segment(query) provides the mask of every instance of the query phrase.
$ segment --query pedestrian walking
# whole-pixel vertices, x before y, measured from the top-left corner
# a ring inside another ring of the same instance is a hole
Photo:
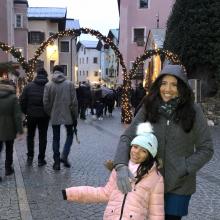
[[[86,111],[89,106],[90,106],[91,102],[91,98],[92,94],[91,95],[90,85],[88,85],[84,80],[79,86],[78,90],[77,95],[79,106],[78,105],[79,109],[78,109],[79,111],[80,119],[85,120],[86,120]]]
[[[49,121],[49,117],[44,110],[43,101],[44,88],[46,83],[48,82],[48,75],[45,69],[42,68],[37,71],[37,75],[33,81],[27,84],[24,88],[22,93],[20,97],[20,103],[22,111],[26,116],[27,122],[27,165],[31,166],[33,161],[34,155],[34,141],[36,129],[38,128],[39,138],[39,146],[38,163],[38,167],[46,165],[45,155],[47,143],[47,133]]]
[[[0,79],[0,142],[4,143],[5,145],[6,154],[5,161],[5,175],[7,176],[13,174],[14,172],[13,165],[12,167],[13,161],[13,151],[14,139],[17,137],[21,136],[23,132],[22,123],[22,115],[21,111],[16,94],[14,86],[10,85],[8,80],[6,80]]]
[[[62,66],[56,65],[53,69],[53,73],[52,80],[46,84],[45,88],[44,93],[43,101],[45,110],[50,117],[51,122],[53,131],[53,157],[54,161],[53,168],[55,170],[60,170],[60,162],[64,163],[64,166],[69,168],[71,165],[68,160],[68,158],[73,140],[73,124],[76,119],[77,121],[78,113],[78,104],[74,85],[71,81],[67,80],[64,74]],[[65,125],[67,135],[63,150],[60,157],[60,129],[61,125]]]
[[[152,85],[148,94],[145,98],[142,106],[130,125],[121,136],[116,152],[114,161],[114,165],[119,166],[121,163],[121,168],[117,170],[118,185],[123,193],[129,192],[131,188],[128,178],[128,163],[129,159],[127,155],[130,147],[130,143],[134,136],[136,127],[140,122],[149,121],[153,125],[155,134],[158,140],[158,158],[162,160],[163,166],[160,170],[164,177],[165,187],[165,220],[179,220],[188,214],[188,208],[190,199],[196,188],[196,174],[211,158],[213,154],[213,145],[206,119],[199,105],[194,102],[193,93],[188,83],[185,71],[180,65],[166,65],[163,69],[158,77]]]
[[[156,158],[158,143],[153,131],[150,123],[141,123],[138,127],[137,132],[137,136],[132,140],[130,153],[129,168],[130,177],[129,182],[131,181],[132,191],[124,195],[118,188],[116,182],[116,172],[113,168],[108,183],[103,187],[80,186],[68,188],[62,191],[64,200],[85,203],[99,202],[108,203],[104,213],[103,220],[114,220],[122,219],[126,220],[130,219],[141,220],[145,219],[152,220],[164,220],[164,191],[163,178],[158,171],[159,164]],[[121,165],[117,165],[115,169],[120,169]]]
[[[94,104],[96,111],[96,116],[98,120],[103,120],[103,109],[104,107],[102,95],[102,90],[100,84],[98,84],[94,90],[93,97],[94,103],[96,104]]]

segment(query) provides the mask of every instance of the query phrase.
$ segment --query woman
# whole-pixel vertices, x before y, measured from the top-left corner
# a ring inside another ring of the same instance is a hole
[[[183,68],[179,65],[166,65],[153,84],[148,94],[145,98],[141,108],[129,127],[120,138],[114,161],[116,168],[120,165],[120,169],[117,169],[117,183],[120,190],[125,193],[131,190],[128,177],[129,173],[127,167],[129,150],[131,141],[135,135],[135,130],[137,125],[142,122],[147,121],[151,122],[158,140],[158,157],[162,162],[163,166],[160,171],[164,177],[165,187],[165,220],[179,220],[184,216],[188,214],[188,207],[191,196],[196,191],[196,172],[206,163],[210,160],[213,154],[213,146],[207,122],[201,109],[193,100],[193,93],[189,85]]]

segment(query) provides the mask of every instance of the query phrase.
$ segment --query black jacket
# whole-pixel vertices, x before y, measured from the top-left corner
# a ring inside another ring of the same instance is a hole
[[[48,82],[47,76],[43,75],[37,75],[33,82],[31,82],[26,86],[24,88],[22,93],[20,97],[20,101],[22,112],[28,116],[33,117],[48,117],[44,110],[43,103],[43,97],[45,84]]]

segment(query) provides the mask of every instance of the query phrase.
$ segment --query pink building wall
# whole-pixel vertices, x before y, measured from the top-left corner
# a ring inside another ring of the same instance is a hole
[[[139,0],[120,0],[120,22],[119,45],[119,49],[123,56],[124,62],[128,69],[130,68],[130,61],[135,61],[136,57],[140,55],[144,52],[144,46],[138,46],[133,40],[133,28],[145,28],[145,38],[144,40],[146,44],[147,36],[150,29],[157,28],[157,15],[159,15],[159,28],[166,28],[166,23],[174,2],[176,0],[149,0],[149,8],[139,9]],[[119,82],[122,83],[123,78],[121,68],[120,66],[119,71]]]
[[[17,48],[22,48],[23,54],[27,59],[27,41],[28,31],[27,8],[28,6],[27,1],[23,1],[5,0],[0,0],[0,41],[5,43],[9,45],[9,46],[13,46]],[[7,54],[0,49],[0,62],[5,62],[12,61],[13,59],[11,55],[9,53]],[[23,22],[23,27],[21,28],[15,28],[15,14],[17,13],[22,14]]]
[[[5,43],[9,44],[10,40],[8,35],[8,27],[10,23],[10,20],[8,19],[8,15],[10,12],[10,8],[9,10],[8,5],[9,7],[11,2],[7,0],[1,0],[0,3],[0,41]],[[0,49],[0,62],[6,62],[8,59],[8,55]]]
[[[28,8],[26,4],[15,4],[14,7],[14,12],[23,15],[22,20],[23,18],[23,23],[22,28],[16,28],[14,29],[15,35],[15,47],[17,47],[22,48],[23,54],[23,55],[27,60],[28,37],[28,25],[27,10]]]

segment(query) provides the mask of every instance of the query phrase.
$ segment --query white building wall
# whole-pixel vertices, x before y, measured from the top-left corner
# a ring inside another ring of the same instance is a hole
[[[78,80],[79,82],[86,81],[92,83],[99,83],[101,79],[100,59],[100,51],[99,51],[95,49],[85,48],[82,44],[78,52]],[[97,57],[97,63],[95,63],[93,62],[95,57]],[[97,76],[95,76],[95,71],[97,74]],[[85,50],[85,55],[84,52],[84,48]]]

